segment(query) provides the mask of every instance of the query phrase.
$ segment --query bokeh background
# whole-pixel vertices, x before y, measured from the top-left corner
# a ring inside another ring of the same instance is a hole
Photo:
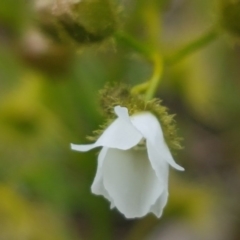
[[[114,0],[81,0],[86,4],[80,6],[75,13],[80,15],[78,27],[71,28],[70,6],[74,1],[54,1],[60,3],[57,13],[53,11],[53,1],[0,0],[0,240],[109,240],[114,239],[138,240],[142,239],[157,240],[240,240],[240,53],[239,36],[240,32],[240,1],[206,0]],[[91,134],[104,121],[98,99],[98,91],[108,82],[121,82],[133,85],[146,81],[152,73],[152,64],[130,44],[113,35],[123,31],[127,33],[143,46],[155,49],[166,59],[163,76],[157,95],[169,109],[170,113],[175,114],[180,136],[184,138],[183,142],[184,148],[175,155],[176,161],[185,168],[185,172],[170,171],[170,195],[168,204],[161,219],[149,215],[141,219],[127,220],[116,210],[110,210],[108,202],[101,197],[92,195],[89,190],[95,174],[97,150],[86,153],[74,152],[70,150],[70,143],[87,143],[86,136]],[[218,32],[213,37],[172,61],[175,53],[213,30]]]

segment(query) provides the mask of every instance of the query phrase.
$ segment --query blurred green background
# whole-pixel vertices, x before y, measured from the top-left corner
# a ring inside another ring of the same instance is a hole
[[[236,240],[240,239],[240,49],[239,41],[240,17],[239,1],[201,0],[126,0],[110,2],[97,0],[93,9],[90,0],[84,2],[90,3],[76,10],[84,17],[73,19],[81,23],[75,28],[69,28],[71,21],[65,11],[68,7],[63,4],[57,14],[51,14],[53,1],[0,0],[0,240],[79,240],[83,239],[96,240],[120,239],[133,240],[147,239],[152,240]],[[144,45],[158,50],[166,60],[184,46],[206,34],[211,28],[216,29],[218,33],[200,48],[173,62],[166,61],[163,77],[157,95],[176,117],[180,135],[184,138],[184,149],[175,156],[175,160],[185,168],[185,172],[170,171],[170,195],[168,204],[161,219],[157,219],[150,215],[142,219],[126,220],[118,211],[109,209],[109,203],[102,197],[91,195],[90,187],[95,175],[97,150],[87,153],[74,152],[70,150],[70,143],[87,143],[86,135],[90,135],[103,121],[98,100],[98,91],[108,82],[122,82],[133,85],[146,81],[152,73],[152,66],[144,57],[129,46],[113,36],[113,32],[125,31]],[[56,24],[56,17],[61,23]],[[90,28],[97,25],[98,29]]]

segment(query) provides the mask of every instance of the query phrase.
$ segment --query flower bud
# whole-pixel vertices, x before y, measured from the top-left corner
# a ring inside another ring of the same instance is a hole
[[[36,8],[39,13],[39,22],[42,29],[50,35],[56,40],[60,42],[70,42],[80,44],[94,43],[99,42],[103,40],[112,35],[116,28],[116,18],[114,9],[112,5],[109,0],[57,0],[47,1],[44,5],[40,0],[36,2]]]
[[[221,6],[221,23],[224,28],[230,33],[236,36],[240,36],[240,0],[223,0]]]

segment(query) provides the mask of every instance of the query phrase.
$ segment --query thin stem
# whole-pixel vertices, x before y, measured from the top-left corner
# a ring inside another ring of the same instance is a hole
[[[165,58],[165,62],[170,65],[174,64],[180,61],[191,54],[199,50],[203,47],[215,40],[216,40],[219,35],[219,32],[215,29],[217,28],[212,28],[203,35],[189,43],[185,46],[183,47],[175,53]]]
[[[153,49],[149,46],[147,46],[141,43],[136,39],[129,35],[123,32],[116,32],[115,35],[115,39],[120,43],[125,46],[130,47],[134,49],[139,53],[143,55],[143,56],[149,60],[151,60]]]
[[[130,46],[131,47],[141,54],[149,61],[153,64],[153,73],[150,79],[146,82],[140,84],[133,87],[132,92],[133,93],[141,93],[146,92],[145,96],[146,100],[150,100],[154,95],[160,80],[160,77],[162,73],[162,61],[161,57],[157,54],[155,50],[141,43],[130,36],[121,32],[122,33],[116,33],[115,35],[116,39],[126,46]]]
[[[134,49],[145,57],[148,61],[152,62],[153,66],[153,73],[151,77],[147,82],[137,85],[132,89],[132,93],[141,93],[145,92],[145,96],[146,100],[151,100],[154,96],[160,83],[161,77],[163,70],[163,59],[156,49],[152,49],[152,48],[141,43],[137,40],[130,36],[122,32],[116,32],[115,35],[116,40],[122,44],[126,46],[130,47]],[[170,56],[164,58],[164,62],[169,65],[175,64],[191,54],[199,50],[203,47],[215,40],[219,36],[219,32],[213,26],[213,28],[200,37],[194,40]]]
[[[149,84],[148,80],[147,82],[142,83],[135,86],[131,89],[131,93],[136,94],[142,93],[146,91],[149,85]]]
[[[153,72],[152,76],[149,80],[148,82],[149,82],[148,88],[145,95],[145,99],[147,100],[151,100],[154,96],[156,92],[161,79],[161,77],[163,70],[163,62],[161,56],[158,54],[154,54],[152,59],[153,61]]]

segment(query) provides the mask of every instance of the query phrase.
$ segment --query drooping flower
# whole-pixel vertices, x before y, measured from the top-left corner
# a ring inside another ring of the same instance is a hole
[[[111,208],[116,207],[127,218],[131,218],[142,217],[150,212],[154,213],[157,217],[160,217],[168,199],[168,181],[169,165],[179,170],[185,170],[177,164],[176,164],[164,139],[162,128],[157,118],[151,112],[145,111],[129,116],[127,107],[115,106],[114,111],[117,117],[104,131],[94,144],[80,145],[71,144],[72,149],[78,151],[85,152],[97,147],[102,147],[98,157],[98,163],[97,172],[91,188],[92,192],[97,195],[102,195],[111,202]]]

